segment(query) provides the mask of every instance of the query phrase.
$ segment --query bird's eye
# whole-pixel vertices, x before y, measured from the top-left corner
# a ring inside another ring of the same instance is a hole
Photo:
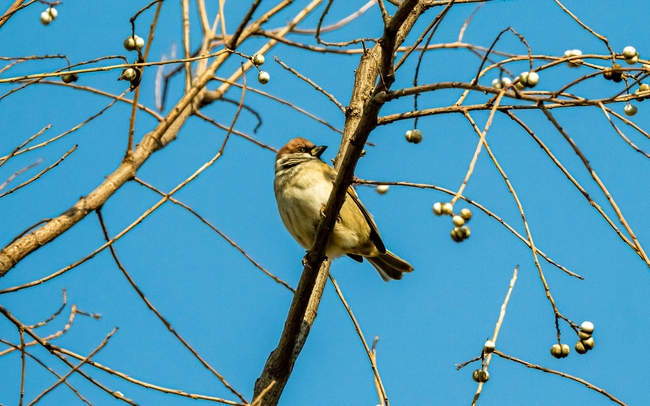
[[[304,147],[300,147],[299,150],[299,152],[303,153],[307,152],[306,148]]]

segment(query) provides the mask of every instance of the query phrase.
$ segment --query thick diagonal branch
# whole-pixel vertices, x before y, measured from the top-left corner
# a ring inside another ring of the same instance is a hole
[[[355,83],[346,121],[342,142],[336,159],[338,174],[324,212],[324,217],[319,224],[312,249],[308,252],[303,272],[288,314],[279,344],[269,357],[260,377],[255,384],[255,397],[272,381],[277,382],[264,398],[263,405],[276,405],[288,380],[295,362],[309,333],[329,270],[329,263],[326,259],[325,253],[339,212],[343,204],[348,188],[352,182],[355,168],[369,134],[376,127],[378,114],[384,102],[380,100],[376,100],[373,96],[388,89],[392,82],[394,51],[403,41],[418,18],[426,8],[418,5],[418,0],[405,0],[386,27],[380,42],[362,57],[355,76]],[[383,56],[383,52],[388,52],[390,57]],[[381,73],[381,79],[376,82]]]

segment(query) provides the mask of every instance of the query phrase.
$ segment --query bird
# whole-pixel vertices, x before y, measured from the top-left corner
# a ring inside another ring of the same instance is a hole
[[[322,160],[321,156],[328,146],[317,146],[305,138],[299,137],[292,139],[277,152],[275,164],[274,191],[279,213],[284,226],[296,241],[307,250],[311,249],[315,239],[317,228],[332,190],[337,171]],[[373,265],[384,281],[397,280],[401,279],[404,273],[413,272],[413,266],[386,249],[372,216],[359,199],[353,187],[350,186],[334,227],[331,239],[326,250],[326,255],[330,260],[346,255],[358,262],[363,262],[364,258]]]

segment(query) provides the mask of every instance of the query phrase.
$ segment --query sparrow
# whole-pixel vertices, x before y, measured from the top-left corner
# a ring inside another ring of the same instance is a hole
[[[319,158],[328,146],[317,146],[306,139],[299,137],[291,140],[278,151],[275,164],[274,190],[279,213],[285,227],[297,242],[305,249],[311,249],[315,239],[317,228],[332,190],[337,171]],[[353,188],[349,186],[346,197],[336,222],[332,236],[326,251],[327,257],[331,259],[346,255],[358,262],[363,262],[364,257],[374,266],[384,281],[395,279],[401,279],[404,272],[410,272],[414,270],[410,264],[386,249],[373,218],[361,202]]]

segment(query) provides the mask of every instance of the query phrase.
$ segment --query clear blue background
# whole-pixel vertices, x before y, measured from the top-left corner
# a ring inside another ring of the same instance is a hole
[[[375,217],[387,247],[413,264],[416,270],[401,281],[384,283],[370,265],[340,258],[331,267],[369,342],[378,335],[378,367],[392,404],[469,404],[477,387],[470,377],[475,364],[457,372],[454,365],[479,355],[485,339],[491,336],[515,265],[521,267],[497,344],[501,352],[582,378],[632,405],[650,404],[647,345],[650,280],[647,266],[623,243],[523,130],[499,113],[486,137],[521,199],[537,246],[552,258],[586,278],[582,282],[541,261],[559,310],[575,322],[594,321],[596,348],[586,355],[556,360],[548,352],[555,339],[554,318],[528,248],[494,220],[473,209],[472,238],[458,245],[449,238],[450,220],[432,216],[431,205],[449,197],[430,190],[393,187],[382,197],[370,187],[358,187],[359,195]],[[183,209],[169,202],[114,245],[120,258],[141,289],[181,335],[237,389],[251,401],[253,384],[280,335],[292,295],[257,269],[224,240]],[[115,325],[121,328],[94,360],[143,381],[196,393],[236,399],[167,330],[134,293],[106,250],[80,267],[41,286],[1,296],[0,303],[27,325],[45,319],[60,305],[62,288],[81,310],[102,314],[100,321],[78,316],[69,332],[53,343],[86,356]],[[284,229],[276,211],[272,188],[274,153],[234,136],[219,161],[175,196],[213,223],[267,269],[293,286],[299,281],[303,251]],[[131,106],[120,102],[96,120],[46,148],[16,157],[0,169],[0,181],[42,157],[46,162],[15,180],[14,186],[55,161],[77,143],[80,149],[39,181],[0,200],[0,243],[3,247],[34,222],[60,214],[93,189],[120,164],[126,145]],[[370,365],[348,317],[331,285],[326,288],[316,322],[280,401],[285,405],[375,405],[377,401]],[[407,144],[403,133],[414,125],[411,119],[375,129],[356,171],[359,178],[430,183],[456,190],[461,185],[478,139],[461,114],[422,118],[423,143]],[[63,2],[57,20],[45,28],[38,19],[45,6],[36,4],[17,14],[0,31],[0,56],[64,54],[74,63],[107,55],[125,54],[121,41],[130,34],[129,18],[148,2]],[[648,185],[649,161],[622,141],[596,106],[552,111],[608,187],[644,247],[649,250]],[[580,48],[585,54],[607,54],[605,46],[575,23],[552,1],[490,1],[475,15],[463,41],[488,48],[499,31],[510,26],[526,37],[534,53],[561,56],[566,49]],[[320,54],[279,45],[266,55],[271,82],[261,87],[252,70],[247,83],[299,106],[343,129],[344,116],[326,98],[271,61],[274,54],[348,104],[358,57]],[[47,124],[53,124],[42,140],[73,127],[108,104],[109,98],[52,85],[34,85],[0,101],[0,154],[4,155]],[[575,382],[494,357],[480,405],[517,405],[612,404],[606,397]],[[191,118],[173,143],[147,160],[137,176],[166,192],[170,190],[218,152],[225,133],[197,118]],[[65,234],[26,258],[0,281],[2,289],[41,278],[87,255],[105,242],[95,214],[91,214]],[[616,52],[634,44],[642,58],[649,56],[646,2],[564,1],[565,5],[600,34],[607,36]],[[263,125],[254,137],[276,148],[298,134],[330,147],[323,158],[334,157],[341,135],[285,106],[248,91],[245,102],[262,114]],[[525,234],[516,206],[499,174],[483,150],[465,193]],[[602,207],[608,204],[574,152],[540,112],[518,112]],[[481,60],[464,49],[427,52],[418,82],[471,81]],[[110,198],[102,210],[112,237],[160,199],[157,195],[131,181]],[[182,54],[179,2],[165,2],[149,59],[158,61],[174,47]],[[84,365],[84,371],[142,405],[185,405],[192,399],[146,390]],[[322,38],[332,41],[381,36],[380,12],[376,6],[350,25]],[[17,405],[20,379],[20,355],[16,352],[1,358],[0,404]],[[433,43],[453,42],[476,5],[455,5],[434,37]],[[555,90],[590,70],[561,67],[542,72],[538,90]],[[126,87],[115,71],[82,75],[78,83],[118,94]],[[26,397],[30,401],[56,378],[28,359]],[[572,89],[583,97],[608,97],[623,89],[623,85],[595,78]],[[59,59],[24,63],[2,73],[2,77],[51,71],[65,66]],[[75,375],[69,380],[94,404],[108,405],[121,403]],[[462,91],[444,90],[420,97],[420,108],[442,107],[455,102]],[[237,107],[217,101],[202,112],[228,126]],[[332,23],[360,8],[364,1],[335,2],[324,23]],[[41,401],[41,405],[81,404],[63,384]],[[226,7],[228,33],[232,33],[248,5],[231,0]],[[142,86],[141,102],[153,108],[155,68],[149,68]],[[308,3],[300,0],[267,24],[267,28],[280,27]],[[394,89],[412,86],[415,56],[398,73]],[[494,49],[525,55],[525,47],[508,33]],[[136,132],[137,140],[155,126],[155,120],[139,111]],[[180,97],[184,80],[180,75],[170,83],[167,110]],[[68,368],[39,347],[29,349],[62,374]],[[234,128],[252,134],[257,120],[245,110]],[[68,310],[37,333],[44,337],[64,327]],[[631,128],[616,121],[629,138],[648,151],[650,142]],[[0,320],[0,337],[19,343],[15,328],[5,319]],[[385,105],[381,115],[413,109],[411,99]],[[138,19],[136,33],[146,38],[154,8]],[[426,12],[408,40],[413,41],[440,9]],[[192,49],[199,45],[200,27],[192,4]],[[242,61],[234,56],[217,74],[228,77]],[[638,103],[639,113],[633,121],[649,129],[646,105]],[[252,55],[265,41],[254,38],[239,50]],[[298,27],[315,28],[323,5]],[[578,338],[562,323],[563,341],[572,346]],[[515,75],[528,68],[523,61],[508,67]],[[217,1],[207,2],[210,19],[217,15]],[[488,113],[471,114],[482,129]],[[290,39],[315,44],[311,36],[290,35]],[[485,103],[485,95],[472,95],[467,103]],[[241,92],[233,87],[226,97],[238,100]],[[488,86],[496,74],[490,74],[480,82]],[[276,2],[266,0],[261,9],[268,10]],[[16,86],[2,84],[2,94]],[[622,114],[623,104],[612,107]]]

